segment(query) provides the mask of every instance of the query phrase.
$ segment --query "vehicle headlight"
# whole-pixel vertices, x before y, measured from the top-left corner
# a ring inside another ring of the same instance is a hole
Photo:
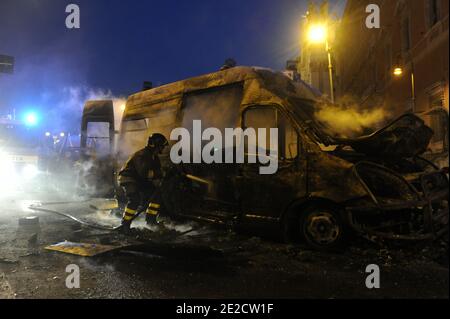
[[[12,174],[14,170],[14,166],[8,155],[6,153],[0,152],[0,175],[2,175],[4,177],[8,176]]]
[[[28,164],[23,168],[22,173],[23,178],[28,179],[32,179],[37,176],[39,172],[37,166],[33,164]]]

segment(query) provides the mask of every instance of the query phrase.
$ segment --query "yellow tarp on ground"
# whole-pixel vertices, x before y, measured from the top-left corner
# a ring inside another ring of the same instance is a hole
[[[77,255],[86,257],[90,257],[105,253],[111,251],[125,247],[126,246],[120,246],[104,245],[88,243],[77,243],[66,241],[59,243],[45,247],[48,250],[57,251],[69,254]]]

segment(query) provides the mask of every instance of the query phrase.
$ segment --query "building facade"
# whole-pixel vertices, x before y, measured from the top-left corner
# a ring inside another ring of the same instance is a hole
[[[449,88],[449,35],[448,24],[449,0],[348,0],[347,5],[336,35],[337,46],[335,51],[337,70],[340,76],[339,91],[356,99],[362,108],[384,107],[394,117],[406,112],[413,112],[421,116],[435,133],[426,156],[436,161],[442,166],[448,166]],[[380,9],[380,28],[367,28],[366,19],[370,13],[365,11],[369,4],[377,4]],[[393,75],[396,67],[402,74]]]

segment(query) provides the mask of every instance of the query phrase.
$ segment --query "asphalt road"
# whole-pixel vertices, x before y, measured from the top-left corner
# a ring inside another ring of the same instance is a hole
[[[154,240],[139,251],[130,250],[118,251],[94,257],[83,257],[45,250],[46,246],[66,240],[78,242],[110,244],[115,245],[133,241],[120,235],[79,226],[75,222],[56,215],[32,212],[27,208],[30,203],[67,200],[67,198],[46,198],[37,194],[19,195],[1,199],[0,218],[0,298],[449,298],[448,240],[431,244],[419,243],[408,245],[371,243],[363,239],[355,240],[342,252],[330,253],[311,251],[305,247],[288,245],[275,241],[202,226],[196,224],[168,225],[169,232],[145,231],[146,236]],[[91,208],[88,202],[76,204],[52,205],[52,209],[69,212],[81,218],[107,225],[118,225],[119,219]],[[366,288],[366,266],[374,263],[380,267],[380,289],[370,289]],[[66,288],[66,266],[76,264],[80,270],[80,288]],[[18,219],[25,216],[39,216],[39,227],[19,225]],[[185,235],[178,234],[193,227],[197,230]]]

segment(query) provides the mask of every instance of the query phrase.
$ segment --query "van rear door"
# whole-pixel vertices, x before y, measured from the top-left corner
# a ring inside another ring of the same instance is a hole
[[[81,126],[81,147],[85,148],[89,146],[89,143],[94,143],[102,139],[106,140],[107,144],[112,145],[114,137],[114,109],[112,100],[97,100],[93,101],[87,101],[84,107]],[[97,132],[98,133],[104,136],[94,136]],[[89,125],[97,122],[100,125]],[[108,128],[108,130],[104,130],[104,126]]]
[[[114,192],[114,173],[113,146],[115,130],[114,119],[114,108],[112,100],[96,100],[92,101],[87,101],[84,107],[81,126],[81,138],[80,145],[83,151],[83,162],[79,170],[79,187],[81,191],[93,196],[111,196]]]

